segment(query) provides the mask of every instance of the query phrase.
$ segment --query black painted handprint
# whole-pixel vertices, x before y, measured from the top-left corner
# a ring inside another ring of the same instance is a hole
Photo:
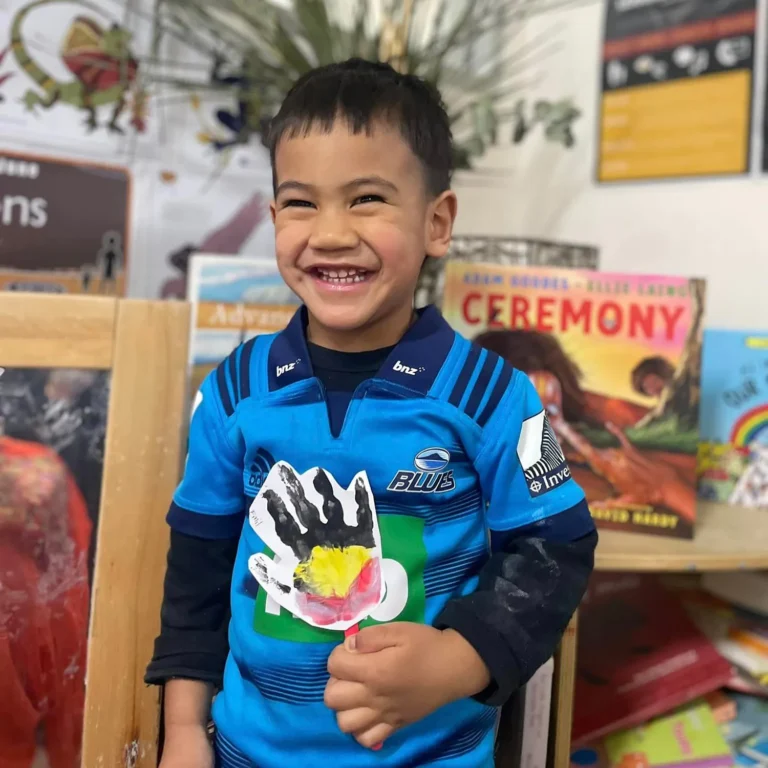
[[[253,556],[249,563],[250,570],[261,586],[281,605],[311,624],[342,629],[356,623],[367,615],[383,598],[380,539],[371,490],[365,473],[358,474],[348,490],[341,489],[325,470],[317,468],[300,475],[288,464],[279,461],[272,469],[251,508],[250,519],[252,527],[275,553],[274,561],[262,553]],[[319,504],[313,502],[307,493],[320,499]]]

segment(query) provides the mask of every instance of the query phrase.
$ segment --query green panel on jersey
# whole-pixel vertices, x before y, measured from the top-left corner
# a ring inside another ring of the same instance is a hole
[[[388,611],[402,602],[405,607],[389,620],[423,623],[425,615],[425,594],[423,576],[427,557],[423,534],[424,522],[422,518],[399,515],[382,515],[378,517],[384,560],[392,560],[399,564],[407,575],[407,595],[390,593],[393,587],[388,584],[387,594],[378,610]],[[273,604],[275,613],[268,613],[266,609],[267,595],[260,587],[256,598],[253,627],[260,634],[277,639],[308,643],[340,642],[341,632],[316,628],[295,617],[288,611]],[[361,627],[382,623],[369,617],[360,623]],[[385,573],[393,566],[384,562]],[[274,554],[266,548],[265,554],[271,558]]]

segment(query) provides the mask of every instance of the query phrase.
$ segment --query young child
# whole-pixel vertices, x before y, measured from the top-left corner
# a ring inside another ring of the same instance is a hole
[[[573,480],[531,381],[494,354],[458,337],[434,307],[414,311],[414,292],[424,259],[447,255],[458,202],[451,189],[452,145],[448,118],[437,92],[423,81],[382,64],[353,60],[316,69],[297,81],[272,124],[270,139],[275,198],[272,207],[279,270],[304,305],[283,332],[245,342],[205,380],[195,402],[186,471],[169,511],[171,534],[161,631],[146,681],[165,685],[164,768],[293,768],[331,759],[334,768],[407,767],[486,768],[492,766],[498,708],[550,657],[584,592],[597,539],[583,493]],[[307,575],[336,544],[335,557],[368,551],[362,537],[375,522],[379,528],[386,595],[356,636],[311,626],[280,606],[297,592],[310,602],[319,595]],[[264,489],[275,530],[265,538],[295,553],[300,564],[286,581],[247,512],[277,462],[286,494]],[[350,524],[329,478],[355,495],[362,522]],[[213,706],[217,745],[210,747],[206,729],[213,692],[221,687]],[[323,514],[299,476],[312,474]]]

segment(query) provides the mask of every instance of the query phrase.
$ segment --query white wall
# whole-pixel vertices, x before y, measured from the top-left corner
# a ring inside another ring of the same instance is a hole
[[[602,270],[702,276],[708,279],[708,327],[768,327],[768,175],[722,180],[648,182],[616,185],[594,184],[602,25],[602,3],[598,1],[580,8],[543,17],[527,22],[526,37],[532,38],[546,27],[548,33],[563,42],[563,50],[541,64],[541,81],[528,93],[549,98],[571,96],[585,113],[576,125],[579,145],[570,151],[544,143],[537,135],[523,147],[495,149],[482,160],[486,174],[458,176],[456,186],[461,201],[457,232],[543,237],[598,245]],[[762,104],[762,77],[758,76],[757,108]],[[753,132],[760,134],[762,120],[753,120]],[[760,154],[760,142],[753,144],[753,155]],[[758,48],[758,62],[764,59]]]

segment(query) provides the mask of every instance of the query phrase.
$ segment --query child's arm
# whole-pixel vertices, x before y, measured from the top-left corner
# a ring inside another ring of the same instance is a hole
[[[436,623],[438,627],[455,629],[472,645],[488,667],[493,682],[478,698],[490,704],[501,704],[553,654],[570,619],[582,599],[593,564],[597,536],[582,489],[573,480],[535,388],[526,376],[517,371],[505,396],[484,429],[474,463],[488,502],[487,523],[491,532],[492,556],[480,575],[480,582],[475,593],[450,601]]]
[[[164,692],[165,724],[164,748],[160,768],[213,768],[214,764],[213,752],[208,739],[207,726],[213,690],[212,685],[195,680],[175,679],[167,681]]]
[[[156,642],[154,655],[145,679],[152,684],[166,684],[165,701],[166,735],[162,767],[207,768],[212,762],[212,753],[205,734],[213,689],[220,684],[228,649],[229,591],[240,531],[244,522],[243,469],[242,454],[230,407],[225,408],[223,398],[229,395],[227,377],[214,372],[204,382],[198,394],[190,428],[189,450],[184,477],[175,494],[168,517],[171,538],[165,582],[160,634]]]

